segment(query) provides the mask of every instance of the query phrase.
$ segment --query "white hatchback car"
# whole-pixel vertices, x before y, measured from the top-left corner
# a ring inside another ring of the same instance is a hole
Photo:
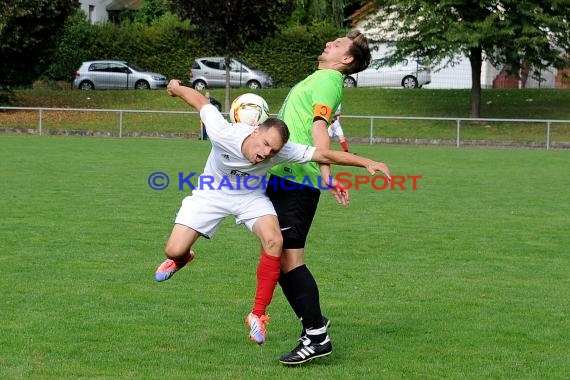
[[[406,59],[389,67],[384,59],[373,59],[368,68],[358,73],[346,76],[344,80],[344,87],[393,87],[416,88],[429,84],[431,81],[431,72],[429,67],[422,65],[419,61],[412,59]]]
[[[75,74],[75,78],[73,83],[74,87],[82,90],[105,89],[149,89],[166,88],[167,84],[167,78],[161,74],[147,71],[134,65],[124,61],[110,61],[91,61],[83,62],[81,66]]]

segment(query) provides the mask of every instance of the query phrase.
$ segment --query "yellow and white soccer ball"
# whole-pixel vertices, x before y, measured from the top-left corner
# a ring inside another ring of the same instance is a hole
[[[230,119],[232,123],[244,123],[249,125],[256,126],[265,121],[269,116],[268,104],[261,96],[251,93],[246,93],[239,96],[232,102],[229,113]]]

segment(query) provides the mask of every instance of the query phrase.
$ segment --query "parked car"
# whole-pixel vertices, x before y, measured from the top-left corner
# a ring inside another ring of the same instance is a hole
[[[132,64],[125,61],[91,61],[83,62],[75,74],[75,78],[73,84],[74,88],[85,90],[102,89],[149,89],[166,88],[167,84],[167,78],[161,74],[147,71]]]
[[[394,65],[388,65],[385,59],[373,59],[368,68],[359,73],[346,76],[344,80],[344,87],[393,87],[416,88],[429,84],[431,81],[431,72],[429,67],[425,66],[419,61],[412,59],[406,59]]]
[[[226,83],[226,70],[224,57],[202,57],[195,60],[188,75],[188,78],[192,87],[198,90],[202,90],[206,88],[225,87]],[[232,58],[230,64],[230,87],[248,87],[252,89],[272,87],[272,78],[266,73],[245,64],[239,60]]]

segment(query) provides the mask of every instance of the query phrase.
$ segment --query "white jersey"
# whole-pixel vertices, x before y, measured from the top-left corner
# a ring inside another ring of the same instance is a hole
[[[275,165],[284,162],[305,163],[310,161],[315,151],[315,147],[288,142],[283,147],[275,156],[265,161],[255,164],[247,160],[243,155],[241,149],[244,139],[251,134],[255,127],[240,123],[231,125],[213,105],[207,104],[200,109],[200,116],[206,127],[212,145],[212,149],[205,166],[204,170],[194,191],[200,191],[212,189],[229,194],[249,193],[253,191],[263,191],[261,184],[262,179],[266,176],[268,170]]]

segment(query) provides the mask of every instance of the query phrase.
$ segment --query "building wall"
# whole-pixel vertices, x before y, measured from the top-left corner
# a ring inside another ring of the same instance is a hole
[[[143,0],[79,0],[81,9],[85,12],[92,24],[93,23],[107,21],[109,18],[109,11],[134,10],[140,9],[143,5]]]
[[[91,23],[103,22],[108,20],[108,13],[106,8],[113,0],[80,0],[80,7],[85,13],[88,17]]]

